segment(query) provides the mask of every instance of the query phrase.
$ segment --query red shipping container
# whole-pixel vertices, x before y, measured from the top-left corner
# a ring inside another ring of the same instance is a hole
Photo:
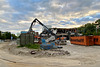
[[[94,45],[94,41],[93,36],[74,36],[76,37],[71,37],[70,42],[71,40],[71,44],[76,44],[89,46],[92,45]]]
[[[100,36],[94,36],[94,44],[99,45],[100,45]]]

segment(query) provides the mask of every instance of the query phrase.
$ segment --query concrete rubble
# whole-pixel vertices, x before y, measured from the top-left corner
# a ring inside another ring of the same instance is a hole
[[[10,53],[16,55],[28,56],[39,57],[52,57],[61,56],[68,55],[69,57],[70,53],[69,52],[61,49],[55,49],[49,50],[45,50],[37,49],[39,50],[35,49],[29,49],[25,47],[19,48],[17,48],[18,45],[17,44],[13,42],[12,44],[8,45],[5,46],[0,49],[2,49],[9,52]]]

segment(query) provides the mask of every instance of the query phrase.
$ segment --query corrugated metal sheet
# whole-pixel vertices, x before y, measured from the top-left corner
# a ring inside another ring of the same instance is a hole
[[[28,43],[34,44],[34,34],[32,33],[23,33],[25,34],[22,33],[20,37],[20,43],[21,45],[30,44]]]

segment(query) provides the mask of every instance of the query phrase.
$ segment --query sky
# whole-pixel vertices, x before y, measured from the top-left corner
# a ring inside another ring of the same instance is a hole
[[[21,31],[28,31],[28,30],[30,26],[32,21],[36,18],[38,18],[42,23],[46,25],[50,25],[55,28],[55,27],[58,28],[71,28],[78,27],[87,23],[93,23],[98,19],[100,18],[100,0],[0,0],[0,31],[9,31],[15,34],[20,32]],[[35,31],[40,32],[42,31],[42,26],[36,23],[33,27],[34,32]]]

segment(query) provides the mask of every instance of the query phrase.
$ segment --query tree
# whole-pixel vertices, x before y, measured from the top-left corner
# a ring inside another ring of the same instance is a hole
[[[94,33],[96,29],[96,25],[92,24],[94,23],[90,24],[92,23],[88,23],[78,28],[79,32],[80,33],[84,35],[93,35],[93,33]]]
[[[99,19],[95,21],[95,23],[100,24],[100,19]]]
[[[95,21],[96,25],[96,33],[98,34],[99,33],[100,23],[100,19],[99,19]]]
[[[5,32],[6,39],[11,39],[11,32]]]
[[[17,39],[17,36],[15,34],[11,34],[11,32],[3,32],[2,34],[0,30],[0,39],[4,40],[7,39],[11,39],[11,35],[13,38],[13,39]]]
[[[1,37],[2,40],[5,40],[6,38],[5,34],[2,34]]]
[[[0,32],[0,40],[1,38],[1,30]]]
[[[15,34],[11,34],[11,36],[14,38],[12,39],[17,39],[17,36]]]
[[[85,32],[85,26],[84,25],[78,28],[78,32],[81,33]]]

